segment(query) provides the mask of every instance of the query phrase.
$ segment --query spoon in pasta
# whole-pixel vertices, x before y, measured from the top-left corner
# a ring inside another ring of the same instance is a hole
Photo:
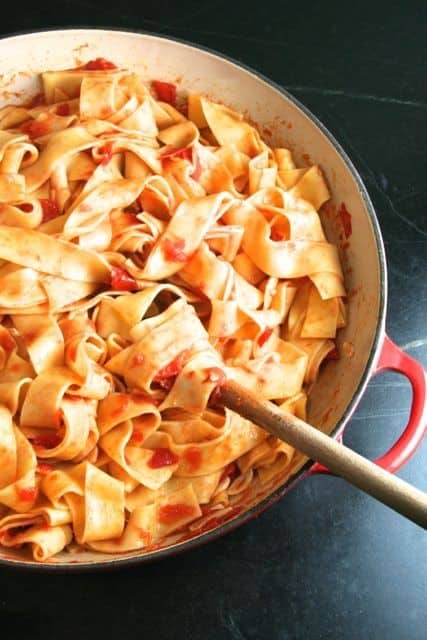
[[[427,494],[399,478],[298,418],[280,409],[271,402],[263,400],[234,381],[228,380],[224,385],[218,388],[218,399],[220,403],[269,432],[323,465],[352,484],[425,529],[427,528]]]

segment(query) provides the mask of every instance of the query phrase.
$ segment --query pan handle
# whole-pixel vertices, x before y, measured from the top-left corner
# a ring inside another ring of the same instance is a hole
[[[427,378],[426,373],[422,365],[404,352],[386,335],[385,335],[379,359],[375,370],[374,375],[386,370],[396,371],[406,376],[411,384],[413,393],[409,420],[404,430],[399,438],[386,453],[373,462],[392,473],[396,472],[411,458],[422,441],[426,431],[427,421]],[[322,465],[315,463],[310,469],[309,474],[322,473],[330,473],[328,469]],[[342,432],[337,438],[342,440]]]

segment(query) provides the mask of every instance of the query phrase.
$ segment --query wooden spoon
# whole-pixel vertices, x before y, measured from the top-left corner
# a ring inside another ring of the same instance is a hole
[[[260,399],[254,394],[235,382],[228,380],[219,390],[219,402],[233,411],[258,425],[273,435],[289,444],[357,487],[422,527],[427,529],[427,494],[407,483],[293,415],[281,410],[271,402]]]

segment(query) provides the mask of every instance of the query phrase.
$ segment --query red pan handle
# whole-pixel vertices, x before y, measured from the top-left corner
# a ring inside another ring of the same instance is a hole
[[[374,374],[375,375],[385,370],[393,370],[405,375],[411,383],[413,393],[409,420],[400,437],[385,454],[378,458],[374,462],[390,472],[395,473],[411,458],[422,441],[426,432],[427,422],[427,377],[423,366],[400,349],[389,337],[385,335],[380,356]],[[328,469],[316,462],[310,469],[310,474],[319,473],[330,473]],[[342,440],[342,433],[336,438]]]

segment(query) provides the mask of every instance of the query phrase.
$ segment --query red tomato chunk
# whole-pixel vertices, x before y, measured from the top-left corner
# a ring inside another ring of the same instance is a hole
[[[18,498],[22,501],[32,502],[33,501],[37,498],[38,494],[38,488],[33,486],[34,487],[17,488]]]
[[[89,61],[84,65],[77,68],[83,70],[90,70],[94,71],[99,70],[103,71],[104,70],[113,70],[119,68],[115,64],[108,60],[102,57],[99,57],[90,61]]]
[[[132,291],[138,289],[137,281],[125,270],[119,267],[112,266],[111,271],[111,285],[114,290],[125,291]]]
[[[272,334],[273,333],[273,329],[271,327],[267,327],[259,336],[257,341],[259,346],[261,347],[265,344]]]
[[[50,131],[51,118],[47,117],[41,120],[37,119],[30,120],[21,125],[20,130],[31,138],[36,138],[40,137],[49,133]]]
[[[60,212],[58,207],[55,201],[48,199],[43,198],[39,200],[42,208],[43,213],[42,222],[43,223],[47,222],[59,216]]]
[[[176,105],[176,85],[171,83],[153,80],[152,85],[156,93],[159,100],[171,104],[174,108]]]
[[[157,382],[170,377],[178,375],[182,369],[185,363],[188,358],[190,351],[186,349],[176,356],[177,357],[167,365],[158,371],[154,378],[154,381]]]
[[[149,459],[148,464],[149,467],[154,469],[159,468],[176,464],[179,460],[179,457],[175,454],[168,448],[157,448],[154,452],[151,458]]]

